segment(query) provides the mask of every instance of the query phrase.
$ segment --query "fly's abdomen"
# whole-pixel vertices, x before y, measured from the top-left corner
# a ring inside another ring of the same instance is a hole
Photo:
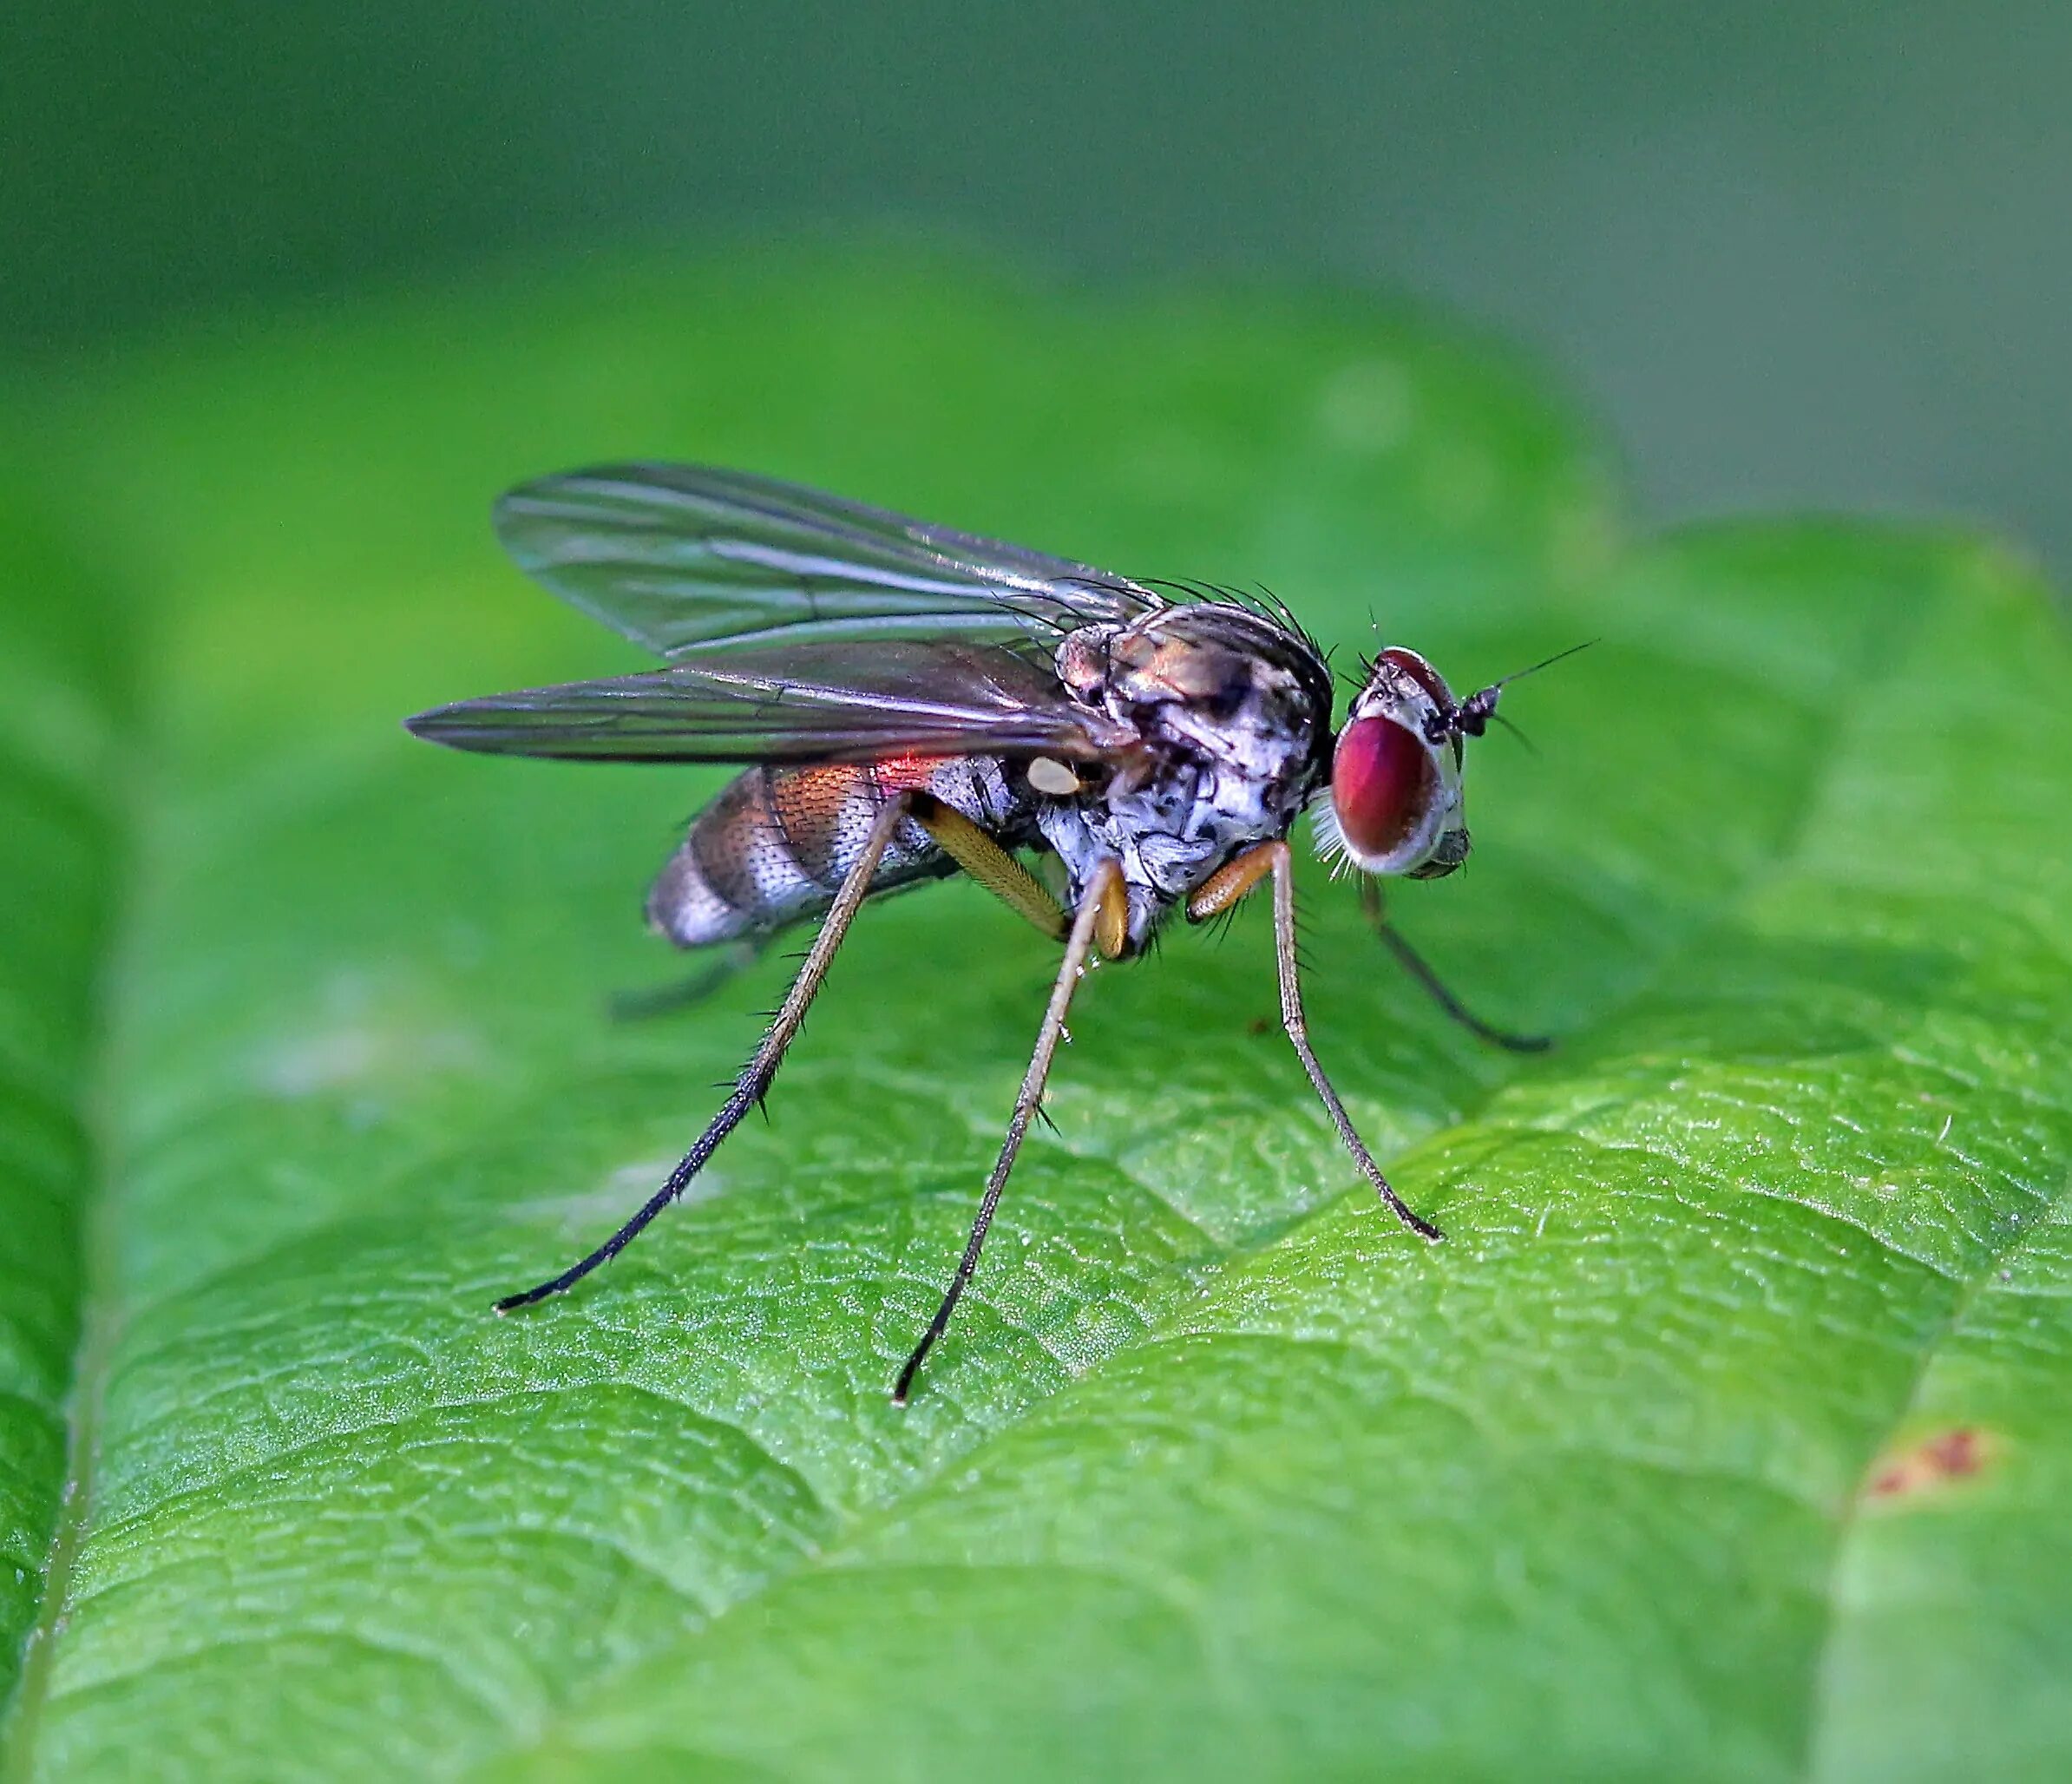
[[[902,758],[872,763],[755,767],[736,778],[697,818],[655,883],[646,905],[650,924],[680,947],[690,948],[764,933],[824,910],[865,848],[873,823],[888,801],[908,790],[925,790],[1012,847],[1024,839],[1033,810],[1031,796],[1011,794],[1003,764],[994,758]],[[871,879],[874,891],[947,874],[954,866],[921,828],[908,821],[896,830]]]

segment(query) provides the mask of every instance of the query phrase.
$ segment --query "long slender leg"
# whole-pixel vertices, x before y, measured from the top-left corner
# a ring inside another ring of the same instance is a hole
[[[1127,954],[1130,943],[1129,928],[1130,910],[1126,885],[1123,875],[1118,871],[1108,876],[1100,889],[1093,933],[1094,945],[1103,957],[1111,960],[1122,960]]]
[[[975,1269],[991,1222],[1030,1123],[1038,1108],[1075,989],[1092,950],[1096,924],[1122,876],[1118,862],[1102,862],[1079,900],[1057,976],[998,1159],[987,1181],[966,1248],[941,1304],[899,1375],[891,1397],[895,1404],[906,1405],[915,1378],[934,1344],[942,1335]]]
[[[1249,892],[1269,870],[1273,876],[1276,956],[1283,1026],[1313,1085],[1345,1145],[1382,1199],[1406,1225],[1432,1242],[1443,1239],[1443,1232],[1404,1204],[1374,1159],[1310,1047],[1300,990],[1295,930],[1292,853],[1284,841],[1263,843],[1231,861],[1197,889],[1186,908],[1190,920],[1198,922],[1217,914]]]
[[[869,895],[874,873],[898,825],[908,817],[906,801],[902,798],[888,801],[876,816],[860,855],[845,876],[795,981],[722,1108],[657,1191],[605,1242],[561,1274],[529,1289],[504,1297],[495,1304],[497,1313],[506,1313],[561,1293],[614,1256],[683,1193],[684,1190],[744,1117],[768,1092],[789,1045],[797,1034],[852,920]]]
[[[1053,896],[1006,850],[963,814],[931,794],[918,790],[908,793],[909,815],[969,877],[1053,941],[1063,941],[1069,928],[1067,915]],[[710,948],[705,964],[676,982],[613,994],[607,1007],[613,1020],[643,1020],[670,1014],[703,1000],[764,956],[785,931],[774,929]]]
[[[1362,1140],[1310,1046],[1299,983],[1292,852],[1283,841],[1261,846],[1272,849],[1275,944],[1283,1026],[1313,1085],[1347,1147],[1366,1177],[1403,1223],[1431,1242],[1443,1240],[1442,1230],[1409,1209],[1391,1186]]]
[[[1201,923],[1230,908],[1256,888],[1259,881],[1273,870],[1275,860],[1275,844],[1255,846],[1227,862],[1190,895],[1184,908],[1188,922]]]
[[[1065,911],[1055,898],[1006,850],[961,812],[925,791],[908,795],[912,817],[967,876],[1053,941],[1064,941],[1069,927]]]
[[[1547,1051],[1553,1044],[1550,1036],[1517,1033],[1489,1024],[1468,1009],[1387,917],[1381,891],[1371,877],[1364,877],[1361,888],[1362,906],[1377,934],[1409,974],[1431,995],[1442,1011],[1481,1040],[1496,1046],[1518,1053]]]
[[[608,1013],[613,1021],[640,1021],[667,1015],[702,1001],[761,958],[780,932],[770,932],[717,945],[702,966],[675,981],[646,988],[613,993],[608,1001]]]

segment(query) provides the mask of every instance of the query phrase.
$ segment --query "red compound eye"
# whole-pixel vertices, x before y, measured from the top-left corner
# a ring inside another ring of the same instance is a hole
[[[1408,676],[1430,696],[1442,712],[1450,711],[1454,704],[1448,685],[1433,667],[1416,653],[1400,646],[1381,651],[1379,661],[1391,664]]]
[[[1347,725],[1337,741],[1333,765],[1332,801],[1341,830],[1356,856],[1382,858],[1397,850],[1419,826],[1437,789],[1437,773],[1428,748],[1416,734],[1387,718],[1369,716]]]

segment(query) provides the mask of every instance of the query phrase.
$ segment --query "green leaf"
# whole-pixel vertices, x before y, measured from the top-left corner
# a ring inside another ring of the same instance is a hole
[[[1629,540],[1600,456],[1517,364],[1349,298],[1068,294],[911,262],[793,254],[715,269],[652,268],[194,339],[16,389],[0,568],[0,1631],[23,1656],[4,1731],[9,1779],[724,1778],[2060,1779],[2072,1770],[2072,651],[2029,570],[1959,534],[1796,521]],[[1398,919],[1476,1005],[1563,1042],[1531,1060],[1481,1050],[1405,982],[1314,862],[1305,908],[1317,1044],[1403,1192],[1451,1234],[1427,1249],[1375,1208],[1280,1040],[1262,914],[1094,979],[971,1295],[906,1412],[886,1388],[943,1285],[1026,1059],[1052,965],[1046,945],[967,885],[888,902],[861,922],[772,1100],[664,1223],[579,1295],[502,1322],[486,1303],[568,1260],[641,1196],[703,1120],[783,983],[774,959],[689,1017],[614,1026],[601,1000],[673,970],[636,922],[640,889],[714,776],[468,759],[413,744],[396,720],[438,699],[632,666],[630,653],[521,582],[488,540],[487,501],[521,476],[606,455],[687,456],[761,468],[1138,572],[1269,582],[1345,653],[1400,639],[1470,683],[1598,638],[1506,703],[1539,747],[1475,746],[1472,870],[1394,894]]]

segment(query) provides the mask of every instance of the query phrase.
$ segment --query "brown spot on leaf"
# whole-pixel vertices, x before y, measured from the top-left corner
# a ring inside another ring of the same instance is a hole
[[[1964,1427],[1931,1436],[1905,1449],[1888,1453],[1872,1467],[1865,1489],[1865,1497],[1876,1502],[1905,1498],[1978,1474],[1992,1459],[1994,1448],[1987,1434],[1974,1427]]]

